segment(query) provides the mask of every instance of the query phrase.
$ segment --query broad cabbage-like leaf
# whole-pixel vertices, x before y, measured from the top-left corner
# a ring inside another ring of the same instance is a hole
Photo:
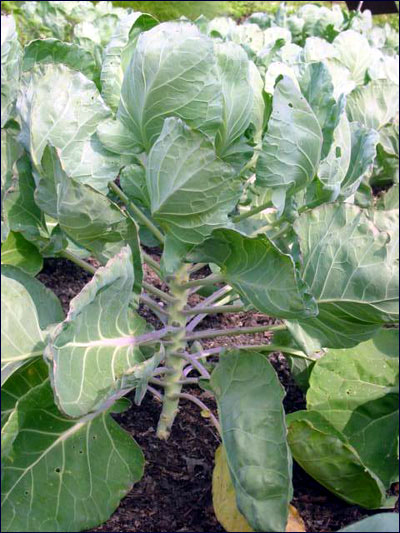
[[[97,409],[114,393],[119,390],[124,372],[143,361],[144,357],[137,345],[136,337],[145,332],[145,321],[130,309],[134,279],[131,249],[127,246],[104,266],[97,270],[93,278],[71,302],[69,312],[65,320],[52,332],[44,355],[51,366],[51,377],[57,404],[66,415],[73,417],[79,417]]]
[[[30,242],[25,239],[22,234],[10,231],[4,243],[2,243],[1,250],[1,263],[4,264],[16,266],[33,276],[40,272],[43,266],[43,260],[37,248]]]
[[[399,332],[395,329],[383,329],[380,333],[370,340],[350,349],[338,350],[329,350],[327,354],[315,363],[310,379],[310,386],[307,393],[307,409],[318,411],[339,431],[345,435],[351,445],[358,453],[364,464],[380,478],[385,487],[389,488],[391,483],[398,480],[398,458],[397,451],[399,396],[398,392],[399,378]]]
[[[333,44],[337,52],[337,56],[340,62],[350,70],[351,76],[356,85],[364,85],[366,74],[371,61],[371,49],[366,37],[351,29],[339,34],[333,42]]]
[[[379,327],[387,322],[398,322],[398,263],[393,262],[388,249],[389,235],[385,232],[380,232],[361,208],[347,204],[331,205],[322,206],[302,214],[294,225],[303,259],[301,274],[318,303],[319,313],[315,318],[287,322],[289,328],[297,341],[308,354],[323,347],[340,348],[351,347],[373,336]]]
[[[28,71],[38,64],[61,64],[65,65],[71,69],[82,72],[86,77],[94,82],[99,86],[99,74],[96,62],[91,53],[85,50],[76,44],[64,42],[60,40],[50,38],[48,39],[40,39],[32,41],[24,48],[24,53],[22,67],[22,71]]]
[[[238,201],[240,194],[240,181],[236,179],[234,169],[217,156],[212,142],[202,134],[191,129],[178,118],[169,118],[164,121],[163,130],[150,151],[146,168],[146,182],[150,198],[152,214],[159,223],[179,240],[190,244],[201,243],[217,227],[225,226],[228,222],[227,216]]]
[[[346,110],[350,121],[357,121],[367,127],[377,131],[389,123],[399,113],[399,86],[388,80],[380,80],[372,80],[369,84],[356,89],[348,96]]]
[[[244,350],[232,350],[222,355],[211,377],[211,384],[216,396],[222,431],[222,437],[239,510],[256,531],[280,532],[285,530],[288,514],[288,507],[292,496],[291,473],[292,461],[286,438],[285,418],[282,402],[284,393],[274,370],[266,357],[258,353],[249,353]]]
[[[42,65],[43,74],[34,68],[30,73],[26,88],[20,95],[17,104],[22,123],[21,139],[26,149],[30,151],[34,165],[39,168],[45,147],[49,142],[60,150],[60,156],[68,175],[80,182],[89,184],[100,192],[107,193],[107,183],[115,179],[122,164],[121,157],[105,150],[95,134],[97,125],[111,116],[111,112],[102,99],[94,83],[81,73],[60,64]]]
[[[107,412],[77,420],[72,420],[62,415],[55,406],[51,387],[48,379],[21,397],[7,423],[14,431],[12,446],[9,455],[3,462],[2,495],[2,531],[40,532],[45,530],[62,532],[83,530],[94,527],[105,521],[117,507],[121,499],[143,475],[144,458],[140,448],[130,436],[122,430]]]
[[[268,124],[268,129],[263,141],[262,149],[257,162],[256,175],[258,184],[274,189],[272,199],[279,209],[283,208],[285,195],[293,193],[305,187],[313,178],[316,173],[320,159],[323,139],[321,130],[318,121],[308,103],[288,77],[284,77],[276,86],[273,99],[273,108]]]
[[[357,452],[348,442],[345,436],[334,428],[319,411],[297,411],[287,416],[288,432],[288,441],[294,459],[305,471],[322,485],[339,497],[350,503],[373,509],[382,507],[386,502],[386,496],[384,487],[377,476],[365,466]]]
[[[196,260],[212,262],[219,265],[224,279],[238,291],[244,299],[257,309],[267,314],[278,317],[297,317],[301,315],[305,317],[317,315],[317,306],[306,285],[299,276],[294,262],[291,256],[282,252],[264,235],[259,235],[254,238],[250,238],[234,230],[222,229],[214,231],[210,239],[206,240],[204,244],[194,250],[193,254]]]
[[[118,112],[118,118],[131,132],[134,139],[148,152],[161,132],[165,118],[173,116],[179,117],[189,125],[213,137],[221,125],[223,108],[222,94],[215,59],[212,40],[199,32],[195,25],[182,22],[167,22],[159,25],[140,35],[131,61],[125,73],[121,91],[121,100]]]
[[[37,281],[15,268],[3,267],[1,277],[2,287],[1,310],[2,308],[1,341],[2,349],[1,353],[2,383],[18,368],[31,358],[42,355],[47,335],[45,329],[51,324],[62,320],[63,314],[60,304],[54,295]]]

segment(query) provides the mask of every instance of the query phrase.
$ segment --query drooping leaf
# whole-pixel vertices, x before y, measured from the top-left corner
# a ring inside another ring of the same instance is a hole
[[[221,356],[220,360],[211,377],[211,384],[216,396],[222,431],[222,438],[230,473],[235,491],[238,508],[255,531],[284,531],[288,517],[288,507],[292,496],[291,477],[291,458],[286,439],[286,429],[282,404],[283,390],[271,365],[262,354],[236,350],[232,350]]]
[[[37,274],[43,267],[43,260],[37,248],[23,237],[21,233],[16,233],[11,231],[2,245],[1,250],[1,263],[4,264],[16,266],[33,276]]]
[[[128,243],[131,248],[135,273],[134,286],[135,294],[140,293],[142,278],[141,256],[136,226],[134,222],[123,213],[118,206],[114,204],[103,195],[89,186],[82,184],[67,176],[58,156],[59,152],[54,147],[48,146],[44,152],[41,164],[42,174],[36,193],[36,202],[46,211],[49,200],[49,189],[54,195],[49,215],[53,215],[51,210],[55,208],[55,215],[62,230],[72,239],[80,245],[91,251],[100,262],[104,263],[120,251],[122,246]]]
[[[92,54],[78,45],[73,43],[64,42],[57,39],[50,38],[48,39],[40,39],[32,41],[24,48],[24,53],[22,67],[22,71],[28,71],[38,64],[62,64],[72,69],[80,72],[99,86],[99,74],[96,62]]]
[[[127,14],[123,19],[121,19],[104,51],[104,56],[101,73],[102,95],[108,106],[114,111],[118,109],[120,98],[122,84],[124,75],[135,49],[138,37],[142,31],[148,30],[157,24],[157,20],[150,15],[137,12]]]
[[[21,139],[31,155],[34,165],[40,169],[40,162],[47,144],[50,143],[60,150],[61,160],[69,176],[82,183],[86,183],[106,194],[108,182],[116,178],[119,170],[123,164],[119,155],[110,153],[104,148],[95,134],[98,124],[111,116],[111,112],[102,99],[94,83],[79,72],[72,70],[61,64],[48,64],[40,67],[43,73],[35,69],[30,72],[27,89],[19,97],[17,104],[22,123]]]
[[[132,164],[123,168],[120,174],[120,185],[124,192],[134,203],[138,203],[146,207],[150,207],[150,201],[146,183],[146,175],[144,167],[137,164]]]
[[[323,347],[342,348],[351,347],[373,336],[384,323],[398,321],[398,265],[391,260],[388,245],[389,237],[387,233],[379,231],[370,221],[361,208],[347,204],[324,205],[302,214],[294,224],[303,258],[302,276],[309,287],[318,304],[319,312],[317,317],[304,320],[288,321],[287,324],[299,345],[309,354]]]
[[[142,452],[134,440],[120,428],[107,412],[77,420],[72,420],[62,416],[54,404],[53,392],[47,379],[43,384],[36,386],[17,403],[16,410],[6,424],[14,423],[16,432],[9,457],[4,460],[2,484],[2,531],[40,532],[45,531],[71,532],[92,528],[104,522],[118,506],[120,500],[141,477],[143,473],[144,460]]]
[[[340,529],[338,533],[351,533],[362,533],[366,531],[373,533],[397,533],[399,530],[399,514],[395,512],[391,513],[379,513],[359,521],[344,528]]]
[[[351,152],[349,165],[347,173],[341,183],[341,197],[346,198],[355,193],[359,186],[363,178],[371,168],[376,155],[376,147],[378,140],[378,134],[375,130],[367,128],[358,123],[350,122],[351,140]]]
[[[180,117],[190,126],[210,135],[215,135],[222,122],[222,96],[211,39],[200,33],[196,26],[183,22],[168,22],[159,25],[140,35],[131,61],[125,73],[121,91],[121,100],[118,112],[118,117],[141,146],[148,152],[161,132],[165,118],[172,116]]]
[[[321,156],[323,158],[327,156],[332,144],[335,129],[338,124],[345,106],[344,98],[339,98],[337,102],[334,96],[334,89],[329,71],[326,65],[322,62],[311,63],[307,66],[300,79],[300,86],[302,92],[318,120],[323,136],[323,144]]]
[[[127,245],[103,267],[97,270],[93,278],[71,302],[67,318],[52,332],[44,355],[51,365],[51,377],[57,403],[60,409],[69,416],[79,417],[97,409],[115,392],[120,389],[124,371],[143,361],[144,357],[136,343],[136,337],[145,331],[145,322],[130,309],[134,279],[131,250]]]
[[[5,213],[4,204],[9,191],[12,186],[13,178],[15,178],[16,172],[15,162],[16,162],[22,154],[22,148],[13,134],[6,129],[2,129],[1,132],[1,242],[3,242],[7,237],[9,229],[6,212]]]
[[[251,118],[251,112],[253,108],[253,92],[250,83],[250,63],[247,55],[241,46],[231,42],[217,43],[214,45],[218,71],[221,82],[223,99],[223,120],[216,139],[217,153],[223,158],[229,148],[240,139],[249,125]],[[249,152],[251,157],[252,151]]]
[[[10,15],[8,16],[2,15],[1,18],[1,127],[3,127],[12,115],[19,85],[19,80],[21,72],[21,63],[22,55],[21,46],[18,40],[14,18]]]
[[[64,313],[60,302],[54,292],[47,288],[38,280],[25,273],[25,272],[18,268],[10,265],[2,265],[1,272],[5,278],[10,278],[22,284],[31,297],[35,305],[38,318],[39,327],[43,330],[47,328],[51,324],[59,322],[64,319]]]
[[[311,476],[333,493],[349,503],[373,509],[378,508],[385,504],[386,496],[384,488],[378,477],[364,465],[357,452],[348,442],[345,436],[334,428],[319,411],[298,411],[287,416],[288,432],[288,440],[292,454],[297,463]]]
[[[228,215],[240,197],[240,183],[235,178],[233,168],[218,157],[211,141],[201,133],[192,130],[178,118],[165,119],[161,135],[154,144],[149,155],[146,168],[146,182],[150,198],[152,214],[159,223],[179,240],[188,243],[200,243],[209,235],[214,228],[228,224]]]
[[[1,387],[1,457],[7,457],[10,452],[18,430],[18,421],[15,415],[9,425],[7,422],[12,414],[16,411],[17,402],[30,392],[31,388],[41,384],[48,378],[48,368],[42,357],[36,357],[26,362],[16,371],[11,376]]]
[[[2,288],[1,305],[2,316],[1,327],[1,378],[2,383],[19,367],[29,359],[37,356],[42,355],[45,344],[46,335],[40,328],[37,309],[33,300],[28,290],[17,280],[2,274],[1,279]]]
[[[349,122],[345,113],[343,113],[338,124],[333,133],[333,138],[331,147],[329,153],[321,162],[318,169],[318,178],[322,184],[323,190],[329,194],[328,199],[330,201],[336,200],[340,193],[342,183],[347,175],[351,159],[352,148],[351,137],[351,130]],[[355,163],[356,152],[354,146],[353,157],[353,163]],[[358,171],[354,170],[358,180]]]
[[[225,451],[221,444],[215,452],[215,463],[212,482],[213,502],[214,511],[218,520],[225,530],[231,532],[237,532],[241,533],[254,531],[243,516],[237,509],[235,491],[232,482]],[[289,514],[285,532],[305,532],[305,527],[304,523],[295,507],[289,504]]]
[[[250,238],[234,230],[222,229],[214,231],[210,239],[192,252],[197,262],[213,262],[221,266],[221,273],[226,281],[235,288],[244,299],[257,309],[269,315],[280,317],[316,316],[317,308],[314,300],[311,296],[308,288],[301,279],[291,256],[282,252],[264,235],[260,235]]]
[[[282,201],[278,199],[280,195],[292,194],[309,184],[316,173],[320,159],[323,139],[321,129],[313,112],[305,99],[287,76],[276,84],[273,100],[273,106],[272,113],[269,119],[267,132],[263,140],[263,147],[258,159],[256,171],[257,181],[260,185],[274,189],[272,200],[279,209],[283,209]]]
[[[346,110],[350,121],[355,121],[359,122],[368,128],[378,131],[391,121],[399,113],[399,86],[388,80],[374,80],[369,83],[352,91],[347,100]]]
[[[393,482],[398,480],[398,459],[397,450],[399,397],[398,393],[399,365],[398,361],[399,349],[398,329],[383,329],[380,333],[370,340],[351,349],[339,350],[329,350],[327,354],[315,363],[310,380],[310,387],[307,393],[307,408],[319,411],[337,430],[343,433],[357,452],[365,465],[379,477],[386,488]]]

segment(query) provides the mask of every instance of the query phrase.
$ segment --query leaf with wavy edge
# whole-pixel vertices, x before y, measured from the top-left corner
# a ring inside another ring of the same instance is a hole
[[[354,121],[359,122],[368,128],[378,131],[390,122],[399,113],[399,86],[391,81],[379,79],[357,88],[351,92],[347,99],[346,111],[350,121]]]
[[[282,402],[284,393],[274,370],[266,357],[258,353],[249,353],[244,350],[232,350],[221,355],[219,362],[212,374],[210,382],[216,396],[222,431],[222,439],[236,496],[238,509],[256,531],[282,532],[286,527],[289,505],[292,496],[291,473],[292,464],[290,452],[287,444],[285,418]]]
[[[89,184],[97,190],[104,193],[108,192],[107,183],[115,179],[123,163],[121,156],[107,151],[96,136],[96,130],[99,123],[111,117],[111,111],[105,104],[95,84],[81,73],[61,64],[37,65],[26,75],[25,86],[21,92],[17,102],[21,123],[21,141],[30,153],[33,162],[40,172],[40,164],[46,145],[50,143],[60,150],[60,157],[68,175],[80,182]]]
[[[131,61],[125,73],[121,91],[121,99],[117,117],[131,132],[134,139],[148,152],[162,130],[164,121],[167,117],[176,116],[185,121],[188,125],[197,129],[208,135],[214,136],[221,125],[223,104],[212,40],[199,32],[195,26],[186,22],[165,22],[140,35]]]
[[[278,208],[283,209],[282,200],[279,200],[280,195],[292,194],[308,185],[315,175],[320,161],[323,138],[320,126],[314,113],[304,97],[289,77],[285,76],[277,83],[274,91],[272,112],[268,124],[268,129],[263,139],[262,150],[257,161],[256,172],[256,179],[259,185],[274,189],[273,194],[273,201]]]
[[[16,266],[33,276],[40,272],[43,266],[43,259],[36,247],[22,236],[22,234],[10,231],[1,248],[1,263],[4,264]]]
[[[235,288],[245,300],[257,309],[271,316],[282,317],[315,316],[317,312],[317,306],[306,285],[301,279],[291,256],[282,252],[266,236],[261,235],[251,238],[234,230],[226,229],[220,229],[213,232],[212,236],[192,252],[193,257],[200,262],[206,261],[218,264],[221,268],[221,273],[226,281]]]
[[[92,279],[71,302],[69,312],[66,318],[51,334],[45,352],[45,356],[51,366],[51,378],[58,407],[68,416],[79,417],[97,409],[114,393],[120,389],[123,375],[126,371],[144,360],[139,344],[146,329],[146,322],[130,309],[134,279],[131,248],[126,246],[102,268],[98,269]]]
[[[78,45],[73,43],[64,42],[57,39],[49,38],[47,39],[38,39],[32,41],[25,46],[22,67],[22,71],[28,71],[38,64],[63,64],[72,69],[80,72],[99,86],[99,74],[96,62],[92,54]]]
[[[398,356],[399,352],[399,332],[395,329],[384,329],[370,340],[350,349],[336,350],[329,350],[327,354],[315,363],[310,379],[310,386],[307,393],[307,408],[319,411],[335,428],[346,436],[349,442],[357,451],[364,464],[380,478],[385,487],[389,488],[391,483],[398,480],[398,459],[397,450],[399,398],[398,392],[399,368]]]
[[[363,210],[350,204],[324,205],[302,214],[295,223],[294,228],[298,236],[303,260],[301,274],[318,303],[319,313],[317,317],[304,320],[287,321],[288,326],[300,346],[309,354],[323,347],[344,348],[353,346],[372,337],[384,323],[398,321],[398,263],[392,261],[388,246],[389,238],[387,232],[380,232],[369,219]]]
[[[2,495],[2,531],[40,532],[45,531],[70,532],[90,529],[104,522],[117,507],[121,499],[143,475],[144,457],[137,443],[105,412],[76,420],[69,419],[60,414],[54,403],[53,393],[48,380],[34,388],[18,402],[15,413],[10,417],[8,424],[14,423],[15,434],[9,457],[3,462]]]
[[[386,493],[383,485],[377,476],[365,466],[357,452],[349,443],[344,435],[335,429],[319,411],[298,411],[287,415],[288,433],[288,441],[294,459],[305,471],[322,485],[339,497],[350,503],[373,509],[386,504]]]
[[[161,134],[151,149],[146,168],[146,181],[151,203],[151,212],[156,220],[179,241],[191,244],[201,243],[214,229],[228,224],[228,215],[240,198],[240,180],[235,179],[235,170],[217,156],[212,141],[200,132],[190,129],[182,120],[175,118],[167,118],[164,123]]]

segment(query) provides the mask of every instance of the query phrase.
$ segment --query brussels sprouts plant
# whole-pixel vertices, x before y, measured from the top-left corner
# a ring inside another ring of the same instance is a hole
[[[223,18],[159,23],[150,15],[113,8],[110,2],[26,2],[16,16],[19,30],[26,33],[21,45],[13,16],[2,16],[1,189],[2,193],[2,531],[81,531],[103,523],[143,473],[144,457],[139,446],[110,415],[126,408],[128,394],[139,406],[147,393],[161,400],[157,437],[168,440],[182,398],[194,402],[214,426],[222,444],[217,460],[225,462],[240,513],[254,531],[284,532],[292,496],[292,457],[316,480],[345,501],[371,509],[392,508],[395,502],[386,492],[398,478],[398,154],[398,47],[389,28],[372,28],[367,14],[344,17],[340,10],[306,6],[294,15],[281,8],[276,16],[259,14],[242,24]],[[47,257],[69,259],[94,276],[71,302],[66,317],[56,296],[35,278]],[[307,409],[284,416],[284,391],[267,356],[276,351],[283,353],[296,380],[306,393]],[[205,316],[251,310],[267,316],[262,326],[202,329]],[[206,347],[208,338],[268,332],[264,343]],[[213,394],[218,406],[218,417],[188,389],[197,386]],[[161,280],[162,290],[144,279],[143,264]],[[218,518],[223,516],[217,502],[224,501],[215,475],[214,501]],[[150,324],[137,311],[142,304],[158,319]],[[158,245],[161,261],[148,252]]]

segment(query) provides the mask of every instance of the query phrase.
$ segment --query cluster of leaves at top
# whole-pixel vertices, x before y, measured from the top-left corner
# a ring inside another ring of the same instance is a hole
[[[197,383],[216,397],[219,421],[209,413],[224,443],[218,458],[226,461],[238,508],[253,531],[285,531],[292,491],[292,456],[308,473],[340,498],[372,510],[394,506],[386,491],[397,478],[398,342],[398,36],[388,27],[372,27],[370,13],[347,15],[340,10],[306,5],[295,16],[282,7],[275,16],[256,14],[239,26],[229,18],[161,23],[145,14],[114,8],[109,2],[40,2],[23,3],[15,15],[25,46],[19,41],[13,16],[2,16],[1,88],[2,288],[2,531],[79,531],[104,522],[143,473],[144,459],[140,448],[109,414],[127,407],[125,396],[133,390],[137,405],[148,392],[163,401],[157,435],[167,439],[182,397],[207,410],[198,397],[182,392],[183,387]],[[66,318],[57,297],[33,277],[42,269],[43,257],[66,257],[95,275],[72,301]],[[307,409],[284,416],[283,389],[267,356],[273,351],[283,352],[307,398]],[[226,330],[194,330],[208,314],[257,310],[274,319],[270,325]],[[200,341],[216,336],[273,331],[272,343],[205,350]],[[166,292],[143,281],[144,262],[165,282]],[[138,314],[138,303],[149,307],[160,320],[156,330]],[[161,262],[153,260],[141,245],[161,247]],[[197,280],[190,277],[207,264],[213,273]],[[188,299],[196,290],[203,300],[193,308]],[[214,502],[224,499],[215,475]],[[91,256],[103,265],[96,271],[86,259]],[[374,186],[385,192],[373,195]]]

